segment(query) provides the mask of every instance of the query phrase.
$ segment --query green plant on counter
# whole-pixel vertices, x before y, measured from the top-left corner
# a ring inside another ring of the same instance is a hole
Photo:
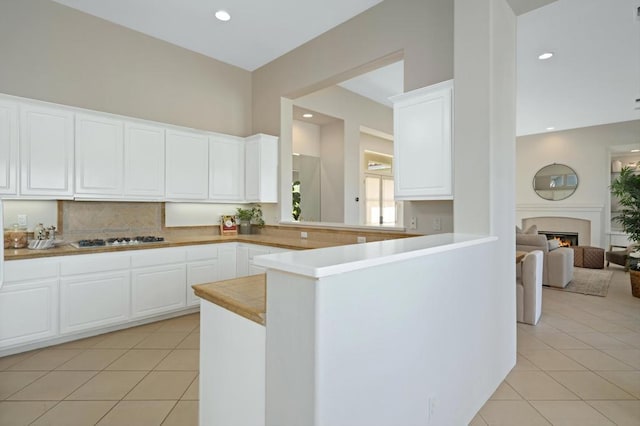
[[[263,215],[260,204],[256,204],[256,205],[249,209],[237,208],[236,216],[240,222],[248,222],[254,225],[259,226],[263,226],[265,223],[263,219]]]

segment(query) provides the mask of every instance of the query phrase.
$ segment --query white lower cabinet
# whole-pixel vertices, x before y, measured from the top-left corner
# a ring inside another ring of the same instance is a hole
[[[167,248],[148,250],[132,255],[132,269],[131,273],[132,287],[132,318],[142,318],[180,309],[186,307],[186,252],[184,248]]]
[[[239,244],[237,248],[236,271],[238,277],[254,275],[265,273],[266,269],[253,264],[253,257],[261,255],[279,253],[289,251],[288,249],[249,244]]]
[[[217,258],[212,260],[195,262],[187,264],[187,305],[191,306],[200,305],[200,298],[195,295],[192,285],[202,284],[217,281],[219,280],[219,273],[218,262]]]
[[[218,255],[218,249],[216,245],[191,246],[187,250],[187,274],[186,297],[186,304],[189,306],[195,306],[200,304],[200,298],[195,295],[191,285],[202,284],[219,280]]]
[[[130,317],[130,278],[129,274],[130,262],[128,254],[93,254],[63,258],[61,262],[60,297],[60,334],[66,334],[126,322]]]
[[[179,265],[172,265],[162,266],[140,269],[132,271],[132,318],[138,318],[145,317],[183,308],[186,304],[185,284],[186,276],[185,267],[184,263]]]
[[[236,265],[237,261],[237,243],[232,243],[230,244],[220,244],[218,249],[219,269],[219,280],[225,280],[232,279],[237,277]]]
[[[58,263],[44,260],[37,259],[5,262],[4,284],[0,290],[0,349],[17,346],[54,337],[58,334]]]

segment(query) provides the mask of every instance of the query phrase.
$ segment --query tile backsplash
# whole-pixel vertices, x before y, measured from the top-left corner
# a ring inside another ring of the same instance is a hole
[[[97,202],[59,201],[58,208],[59,223],[63,226],[61,230],[65,240],[71,241],[83,238],[102,238],[118,236],[161,235],[163,218],[162,203],[158,202]]]

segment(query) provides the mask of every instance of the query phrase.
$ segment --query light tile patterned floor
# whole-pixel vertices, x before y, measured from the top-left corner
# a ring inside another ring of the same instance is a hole
[[[0,425],[177,425],[184,426],[197,425],[198,393],[199,317],[194,314],[0,359]],[[538,425],[640,425],[640,299],[631,297],[629,278],[622,270],[612,268],[614,276],[607,298],[580,295],[545,289],[543,293],[543,317],[536,327],[518,324],[518,364],[470,424],[515,426]]]
[[[575,426],[603,425],[640,426],[640,298],[632,298],[628,273],[612,265],[613,277],[607,297],[587,296],[543,288],[543,315],[538,326],[518,324],[518,358],[516,366],[472,421],[471,426],[497,425],[518,426],[534,425]]]
[[[194,426],[198,424],[199,314],[194,314],[68,343],[23,354],[0,358],[0,426],[33,425],[167,425]]]

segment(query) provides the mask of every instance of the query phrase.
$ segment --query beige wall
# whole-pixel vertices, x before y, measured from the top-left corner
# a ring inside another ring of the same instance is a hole
[[[251,73],[114,24],[47,0],[1,0],[0,5],[0,92],[20,96],[145,119],[242,136],[251,135]]]
[[[404,78],[405,90],[410,90],[452,78],[453,70],[453,0],[386,0],[381,3],[255,71],[253,77],[253,131],[280,135],[280,97],[296,97],[347,79],[364,71],[363,66],[388,55],[403,51],[405,72]]]

